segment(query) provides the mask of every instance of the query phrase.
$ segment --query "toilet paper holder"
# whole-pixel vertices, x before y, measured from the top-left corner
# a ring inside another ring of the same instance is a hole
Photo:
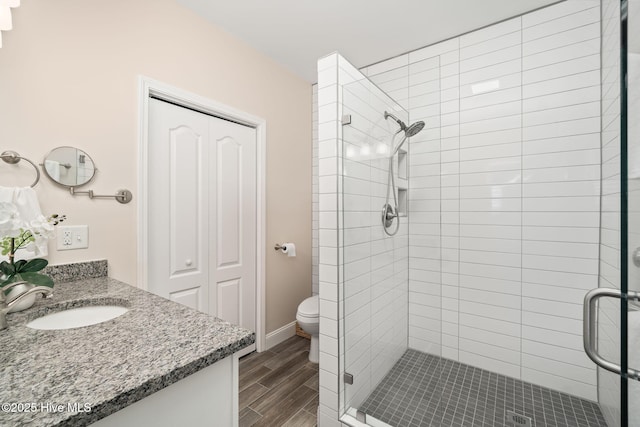
[[[287,246],[287,243],[285,243],[279,244],[281,243],[276,243],[274,247],[274,248],[276,251],[281,250],[283,251],[286,250]]]
[[[287,242],[280,244],[281,243],[276,243],[274,247],[275,251],[280,251],[288,257],[296,257],[296,245],[292,242]]]

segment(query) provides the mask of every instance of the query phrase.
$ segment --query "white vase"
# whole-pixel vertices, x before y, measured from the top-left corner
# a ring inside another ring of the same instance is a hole
[[[14,300],[24,293],[31,289],[35,287],[35,285],[26,283],[12,287],[6,296],[7,304],[9,304]],[[35,303],[37,294],[35,293],[24,298],[10,309],[8,312],[9,313],[21,311],[29,308]]]

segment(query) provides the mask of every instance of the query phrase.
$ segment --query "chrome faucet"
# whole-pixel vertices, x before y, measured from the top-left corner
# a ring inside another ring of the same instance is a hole
[[[5,329],[7,326],[6,316],[9,310],[27,296],[38,293],[43,295],[44,298],[48,298],[52,296],[52,289],[44,286],[39,286],[32,288],[21,294],[11,302],[7,303],[5,292],[6,291],[18,285],[27,284],[24,280],[19,282],[15,282],[0,288],[0,330]]]

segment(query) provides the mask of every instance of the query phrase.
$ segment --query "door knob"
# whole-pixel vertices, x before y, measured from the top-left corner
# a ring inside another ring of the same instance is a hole
[[[191,266],[192,265],[192,261],[191,259],[187,259],[185,262],[186,267],[187,266]]]

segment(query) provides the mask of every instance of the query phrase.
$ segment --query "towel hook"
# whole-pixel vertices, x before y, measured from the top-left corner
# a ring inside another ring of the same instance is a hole
[[[24,160],[33,166],[36,172],[36,177],[35,181],[31,185],[32,188],[36,186],[40,179],[40,172],[38,168],[35,163],[28,159],[19,155],[17,152],[8,150],[1,153],[0,158],[9,164],[16,164],[20,162],[20,160]]]

